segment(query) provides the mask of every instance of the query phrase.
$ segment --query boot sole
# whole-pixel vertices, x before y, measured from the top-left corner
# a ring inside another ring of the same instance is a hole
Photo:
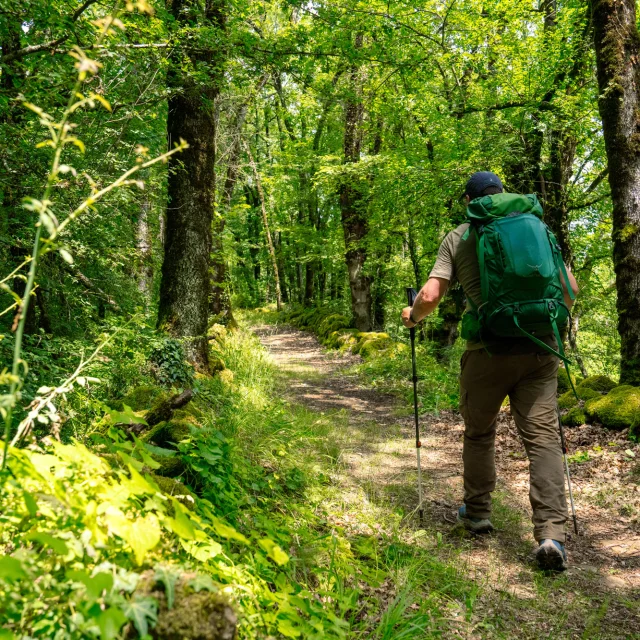
[[[536,554],[536,560],[538,565],[541,570],[550,571],[563,571],[567,569],[567,563],[560,550],[559,551],[555,545],[547,545],[539,549]]]
[[[473,522],[467,518],[463,518],[458,515],[456,520],[463,525],[467,530],[473,533],[480,534],[489,533],[494,531],[494,527],[491,522],[487,519],[482,520],[478,523]]]

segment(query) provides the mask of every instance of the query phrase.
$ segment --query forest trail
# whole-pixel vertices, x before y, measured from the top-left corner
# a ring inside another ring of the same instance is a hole
[[[364,499],[405,514],[401,525],[413,531],[418,528],[417,517],[416,465],[412,414],[399,400],[376,389],[362,387],[351,369],[360,357],[329,352],[311,334],[286,326],[262,325],[252,328],[286,380],[284,392],[288,400],[319,413],[336,412],[344,422],[344,431],[336,444],[340,447],[341,481],[345,502]],[[494,523],[498,530],[491,536],[469,537],[455,524],[456,510],[462,498],[461,457],[463,426],[460,416],[452,412],[421,415],[422,461],[424,489],[425,529],[451,541],[462,550],[459,557],[470,577],[495,596],[479,606],[490,608],[507,596],[522,603],[540,597],[540,573],[535,571],[528,496],[528,461],[507,409],[500,414],[496,447],[498,483],[494,499]],[[571,567],[560,579],[564,600],[572,593],[604,598],[606,604],[599,622],[619,629],[623,638],[640,632],[640,617],[617,603],[638,597],[640,585],[640,534],[637,518],[640,490],[637,479],[629,482],[631,463],[640,457],[640,446],[631,444],[624,435],[591,426],[568,430],[568,447],[576,458],[571,467],[581,532],[577,539],[571,530],[567,545]],[[349,520],[349,509],[340,525],[362,532],[356,516]],[[526,614],[520,609],[516,618]]]

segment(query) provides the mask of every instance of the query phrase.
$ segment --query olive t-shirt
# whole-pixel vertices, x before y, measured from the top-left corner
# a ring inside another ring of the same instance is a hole
[[[440,246],[435,264],[429,276],[448,280],[451,287],[456,281],[460,283],[467,299],[471,299],[478,308],[481,303],[481,281],[476,249],[476,243],[475,230],[471,230],[467,238],[462,238],[469,227],[469,223],[463,223],[447,235]],[[523,338],[499,338],[482,342],[467,341],[466,350],[472,350],[484,348],[491,352],[502,353],[529,353],[544,352],[541,348],[524,336]],[[539,338],[556,349],[556,342],[553,336]],[[471,308],[467,301],[467,309]]]

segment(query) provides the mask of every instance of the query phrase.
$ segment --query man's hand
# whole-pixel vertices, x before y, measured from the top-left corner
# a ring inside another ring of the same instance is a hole
[[[402,312],[401,316],[403,324],[407,328],[411,328],[415,327],[417,323],[412,322],[410,318],[412,307],[405,307]]]
[[[412,328],[416,326],[417,322],[413,322],[410,317],[412,310],[414,320],[420,321],[432,313],[445,293],[450,282],[446,279],[435,277],[430,277],[426,284],[422,288],[418,294],[414,302],[413,307],[405,307],[402,312],[401,316],[403,324],[407,328]]]

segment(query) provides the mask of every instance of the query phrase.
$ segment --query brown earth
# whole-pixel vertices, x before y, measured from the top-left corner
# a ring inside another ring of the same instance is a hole
[[[418,528],[414,428],[411,410],[395,397],[361,385],[352,370],[360,357],[326,351],[312,335],[289,327],[263,325],[253,328],[286,379],[285,393],[288,399],[318,413],[338,412],[346,424],[340,442],[341,458],[345,471],[345,501],[355,500],[359,488],[373,505],[389,504],[404,511],[406,523]],[[569,531],[567,545],[570,563],[563,595],[577,592],[613,596],[606,616],[608,624],[620,625],[626,632],[619,637],[640,637],[640,619],[616,604],[616,600],[636,600],[640,595],[640,446],[629,441],[624,433],[609,431],[600,426],[588,425],[566,430],[580,535]],[[496,447],[498,486],[494,499],[496,534],[465,540],[463,556],[470,575],[493,589],[521,599],[536,598],[534,565],[532,561],[535,544],[531,531],[528,497],[528,461],[507,407],[500,414]],[[450,539],[460,535],[455,524],[456,510],[462,499],[461,455],[463,428],[461,417],[455,412],[442,412],[438,415],[421,414],[425,522]],[[339,524],[362,534],[377,527],[359,522],[346,511]]]

